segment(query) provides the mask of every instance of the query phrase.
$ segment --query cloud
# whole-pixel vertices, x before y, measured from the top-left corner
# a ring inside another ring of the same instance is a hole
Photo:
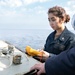
[[[70,0],[66,3],[69,5],[73,5],[72,4],[74,5],[75,4],[75,0]]]
[[[0,6],[4,6],[13,7],[18,7],[22,6],[22,1],[20,0],[1,0],[0,2]]]
[[[0,6],[5,6],[6,4],[6,2],[4,1],[0,1]]]
[[[32,8],[34,9],[30,8],[27,10],[32,13],[33,15],[33,13],[38,14],[46,14],[47,9],[42,6],[35,6],[37,7]]]
[[[23,0],[23,1],[26,5],[38,2],[42,3],[45,2],[50,1],[48,0]]]
[[[0,0],[0,5],[5,6],[15,7],[19,7],[25,5],[23,6],[27,5],[39,2],[41,3],[49,1],[50,0]]]
[[[17,14],[21,15],[22,14],[30,13],[43,14],[47,12],[45,12],[46,10],[43,5],[42,7],[41,5],[39,6],[38,4],[33,7],[34,8],[29,7],[29,9],[27,6],[35,3],[39,3],[37,2],[41,3],[49,1],[52,1],[50,0],[0,0],[0,9],[1,13],[0,11],[0,16],[3,15],[7,15],[5,16],[9,15],[13,16],[11,15],[17,15]]]
[[[75,0],[69,0],[67,3],[67,5],[71,7],[71,8],[75,8]]]
[[[65,25],[69,28],[67,29],[73,29],[72,25],[71,24],[72,18],[75,13],[75,0],[68,0],[66,4],[67,5],[63,7],[65,8],[67,14],[70,15],[70,22]]]
[[[12,7],[18,7],[22,6],[22,1],[20,0],[11,0],[7,3]]]
[[[5,25],[6,24],[10,22],[10,24],[13,24],[13,22],[15,26],[19,24],[29,25],[33,24],[31,25],[34,25],[35,28],[36,26],[35,26],[37,23],[37,27],[39,25],[41,24],[46,25],[48,23],[47,18],[47,12],[49,7],[51,6],[52,8],[53,4],[55,5],[55,4],[54,0],[53,1],[53,2],[52,3],[49,1],[52,1],[52,0],[0,0],[0,18],[1,22],[0,23],[4,23],[5,21]],[[75,1],[73,0],[69,0],[65,2],[67,4],[63,6],[64,5],[60,5],[65,8],[68,14],[73,15],[75,11]],[[52,4],[50,5],[50,3]]]
[[[2,17],[7,16],[12,16],[17,14],[18,13],[14,10],[10,10],[4,9],[0,9],[0,16],[4,16]]]
[[[66,10],[69,15],[70,13],[71,18],[72,16],[75,12],[75,0],[69,0],[68,2],[67,0],[67,4],[66,7],[64,7]]]

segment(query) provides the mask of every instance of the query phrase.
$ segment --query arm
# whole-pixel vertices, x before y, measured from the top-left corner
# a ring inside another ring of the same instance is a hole
[[[75,48],[70,49],[72,50],[68,50],[63,52],[58,55],[48,59],[47,60],[45,64],[45,68],[46,72],[47,75],[75,75]]]
[[[75,48],[72,48],[72,49],[64,51],[65,52],[60,53],[60,54],[47,59],[45,63],[42,63],[34,65],[31,69],[31,70],[36,69],[38,70],[37,75],[39,75],[43,73],[46,73],[46,75],[75,75]]]
[[[69,40],[66,42],[65,46],[66,46],[65,50],[73,48],[75,45],[75,34],[71,33],[70,36]]]

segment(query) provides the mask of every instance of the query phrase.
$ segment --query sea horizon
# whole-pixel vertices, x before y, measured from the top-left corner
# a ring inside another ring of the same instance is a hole
[[[48,36],[53,30],[47,29],[0,29],[0,40],[3,40],[8,42],[19,48],[23,51],[24,51],[26,46],[30,46],[35,49],[42,49],[43,48],[45,43]],[[74,30],[69,30],[72,32],[74,32]]]

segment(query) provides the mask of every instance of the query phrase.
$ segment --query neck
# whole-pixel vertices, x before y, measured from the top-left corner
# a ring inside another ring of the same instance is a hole
[[[63,26],[63,27],[58,29],[57,31],[56,29],[56,34],[61,34],[65,28],[65,26]]]

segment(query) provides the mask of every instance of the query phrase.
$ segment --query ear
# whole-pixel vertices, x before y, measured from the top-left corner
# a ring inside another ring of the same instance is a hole
[[[59,18],[59,21],[61,24],[64,23],[65,19],[63,18]]]

